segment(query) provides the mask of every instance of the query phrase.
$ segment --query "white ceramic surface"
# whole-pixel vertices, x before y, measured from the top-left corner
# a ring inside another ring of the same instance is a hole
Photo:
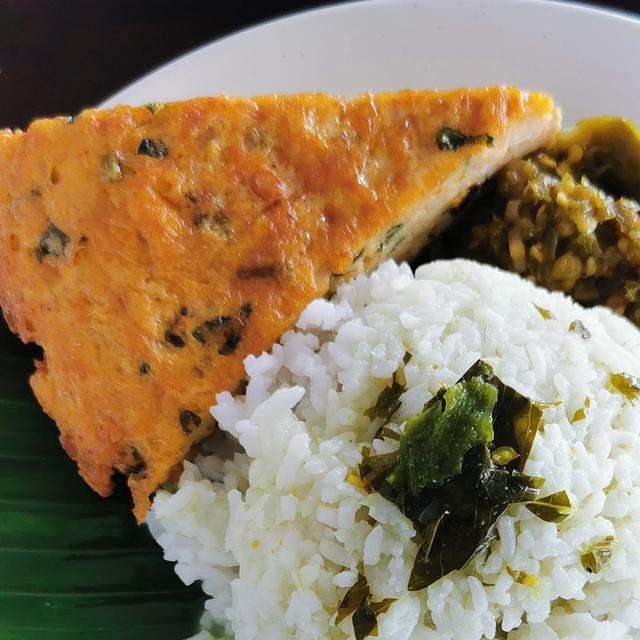
[[[373,0],[340,5],[295,15],[254,27],[200,48],[156,70],[111,97],[104,106],[125,103],[138,104],[217,94],[249,95],[319,91],[345,94],[406,88],[448,88],[506,83],[551,93],[565,111],[565,124],[593,114],[616,114],[640,120],[640,22],[633,17],[589,8],[576,4],[529,0]]]

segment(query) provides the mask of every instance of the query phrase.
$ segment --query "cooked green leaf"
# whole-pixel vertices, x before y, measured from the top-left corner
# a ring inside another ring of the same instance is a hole
[[[498,414],[496,418],[496,431],[500,431],[500,442],[509,443],[518,454],[518,458],[515,458],[508,464],[509,468],[516,468],[522,471],[529,456],[533,443],[541,425],[542,409],[511,388],[507,388],[502,398],[504,402],[500,405]]]
[[[542,417],[543,411],[541,406],[531,402],[515,390],[510,389],[514,398],[513,402],[521,405],[521,410],[515,413],[513,419],[513,431],[520,455],[519,462],[519,468],[522,471],[530,453],[533,443],[542,423]]]
[[[519,455],[507,465],[509,469],[518,469],[522,471],[528,458],[534,440],[541,426],[544,405],[535,403],[511,387],[503,383],[495,374],[491,366],[482,361],[477,361],[464,376],[480,376],[498,389],[498,399],[493,412],[493,426],[495,433],[495,446],[509,446]]]
[[[386,233],[384,238],[385,242],[387,242],[392,238],[404,227],[404,223],[397,223],[388,229]]]
[[[580,421],[586,418],[587,414],[585,408],[581,408],[577,410],[576,410],[573,415],[571,419],[572,424],[576,422]]]
[[[158,139],[144,138],[140,144],[137,153],[140,155],[145,155],[157,159],[161,159],[168,155],[168,148],[162,140]]]
[[[362,461],[359,466],[359,473],[361,484],[365,487],[372,487],[380,477],[387,473],[396,464],[398,456],[398,452],[396,451],[383,454],[377,454],[371,455],[370,449],[366,448],[363,452]]]
[[[491,452],[491,458],[494,463],[499,466],[505,466],[507,465],[519,457],[519,454],[512,447],[508,446],[502,446],[498,447]]]
[[[397,598],[386,598],[381,601],[377,602],[371,602],[371,607],[374,612],[376,616],[387,612],[393,603],[397,601]],[[369,634],[372,635],[378,635],[377,634]]]
[[[612,536],[606,536],[605,538],[590,545],[581,555],[581,563],[584,569],[589,573],[598,573],[601,569],[609,560],[612,554],[615,538]]]
[[[466,134],[450,127],[444,127],[437,132],[435,140],[440,151],[455,151],[468,144],[475,144],[484,141],[488,147],[493,147],[494,137],[488,134],[472,135]]]
[[[352,621],[355,640],[363,640],[369,636],[377,636],[377,617],[368,598],[365,598],[357,609],[353,614]]]
[[[390,597],[376,603],[370,599],[371,593],[366,577],[360,573],[355,585],[348,590],[338,607],[335,623],[339,624],[351,614],[354,633],[356,640],[363,640],[368,636],[377,636],[378,632],[377,625],[378,616],[387,612],[390,607],[397,599]]]
[[[387,598],[379,602],[373,602],[367,597],[361,604],[359,608],[354,612],[352,620],[354,632],[355,640],[363,640],[369,636],[378,636],[378,615],[386,613],[391,606],[396,600],[395,598]]]
[[[155,115],[159,110],[163,108],[164,105],[156,102],[151,102],[144,105],[144,107],[151,113]]]
[[[345,594],[338,607],[335,623],[338,624],[351,615],[358,609],[364,600],[370,596],[370,589],[366,578],[363,574],[359,574],[356,582]]]
[[[555,319],[555,317],[552,312],[534,303],[533,304],[536,309],[542,317],[546,320],[550,320]]]
[[[495,522],[511,503],[524,501],[537,497],[537,482],[514,471],[496,468],[491,461],[487,448],[479,446],[469,452],[465,459],[463,470],[460,475],[444,483],[442,487],[431,493],[431,500],[422,513],[416,516],[418,505],[425,505],[417,501],[407,510],[413,513],[414,526],[419,527],[425,519],[431,519],[431,523],[424,530],[423,536],[425,541],[432,535],[430,550],[422,544],[410,578],[409,590],[418,590],[428,586],[450,572],[464,567],[475,555],[483,550],[495,537]],[[438,521],[433,514],[444,514]],[[435,533],[431,532],[435,523]]]
[[[384,248],[395,235],[404,227],[404,223],[398,223],[390,227],[388,230],[387,230],[383,239],[380,243],[377,250],[380,253]]]
[[[524,571],[517,571],[513,569],[507,565],[506,569],[508,573],[516,583],[521,584],[528,586],[533,587],[537,585],[538,581],[537,577]]]
[[[432,563],[430,555],[436,533],[446,513],[439,509],[439,514],[436,519],[429,523],[420,533],[422,541],[418,549],[410,577],[408,583],[408,590],[413,591],[422,589],[430,584],[430,574]]]
[[[387,425],[383,425],[376,433],[376,438],[383,438],[392,440],[399,441],[401,436],[401,433]]]
[[[358,478],[360,486],[377,491],[395,504],[412,522],[416,530],[417,555],[409,580],[410,591],[425,588],[451,571],[461,568],[495,538],[495,522],[510,504],[523,503],[545,519],[559,522],[567,515],[570,505],[564,492],[538,500],[542,479],[525,475],[521,472],[541,425],[544,405],[536,404],[497,378],[492,367],[479,360],[452,386],[437,393],[425,406],[421,414],[406,422],[397,452],[375,455],[365,448]]]
[[[406,386],[399,383],[397,379],[397,372],[394,372],[391,385],[386,386],[378,397],[374,406],[365,411],[365,415],[372,420],[378,417],[383,418],[388,422],[401,405],[400,397],[406,390]]]
[[[626,397],[629,401],[635,401],[640,393],[640,378],[630,374],[624,373],[611,373],[609,379],[611,387]]]
[[[411,493],[416,497],[425,489],[441,485],[444,481],[461,473],[464,455],[472,448],[479,445],[486,445],[493,440],[492,411],[497,399],[497,389],[478,376],[460,381],[451,387],[438,393],[427,404],[421,414],[407,421],[400,443],[399,465],[407,476]]]
[[[560,523],[569,517],[572,508],[571,503],[566,491],[563,490],[544,497],[539,498],[532,502],[528,502],[524,505],[535,515],[546,522],[556,523]]]
[[[576,422],[580,421],[586,418],[591,404],[591,401],[589,397],[586,397],[584,403],[583,407],[575,411],[570,421],[572,424]]]
[[[569,331],[577,333],[584,341],[591,339],[591,333],[587,328],[581,320],[575,319],[569,326]]]
[[[493,505],[505,505],[517,503],[527,502],[537,499],[539,495],[539,490],[543,483],[541,478],[529,476],[502,468],[497,468],[485,464],[480,479],[480,486]]]

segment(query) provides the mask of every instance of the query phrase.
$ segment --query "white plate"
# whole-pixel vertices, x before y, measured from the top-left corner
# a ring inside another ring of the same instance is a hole
[[[548,2],[543,0],[377,0],[339,5],[287,17],[249,29],[200,48],[156,70],[111,97],[103,106],[184,99],[197,96],[223,94],[248,96],[268,93],[325,92],[344,94],[410,88],[450,88],[504,83],[549,92],[565,110],[565,125],[585,116],[600,114],[623,115],[640,121],[640,21],[628,16],[585,7],[577,4]]]

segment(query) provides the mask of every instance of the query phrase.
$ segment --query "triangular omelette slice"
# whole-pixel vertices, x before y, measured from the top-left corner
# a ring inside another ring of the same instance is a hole
[[[444,211],[511,159],[551,142],[559,127],[559,113],[549,96],[500,87],[447,92],[409,91],[344,99],[325,95],[268,96],[252,99],[217,97],[167,104],[85,111],[76,117],[35,121],[26,131],[0,131],[0,301],[7,321],[25,342],[37,342],[45,351],[30,382],[40,403],[59,426],[63,447],[78,464],[81,475],[103,497],[111,493],[113,470],[127,474],[138,519],[145,517],[150,495],[214,425],[209,410],[218,391],[235,389],[243,377],[243,358],[269,348],[314,297],[326,295],[340,278],[369,270],[386,258],[410,259],[444,220]]]

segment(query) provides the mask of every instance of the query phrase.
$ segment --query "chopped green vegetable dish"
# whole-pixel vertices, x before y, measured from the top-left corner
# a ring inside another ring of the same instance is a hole
[[[618,118],[599,117],[581,122],[576,128],[560,135],[554,147],[511,162],[480,189],[472,193],[453,214],[454,222],[450,230],[435,240],[417,263],[436,258],[468,257],[517,272],[550,289],[565,291],[585,306],[605,304],[640,325],[640,132],[632,122]]]

